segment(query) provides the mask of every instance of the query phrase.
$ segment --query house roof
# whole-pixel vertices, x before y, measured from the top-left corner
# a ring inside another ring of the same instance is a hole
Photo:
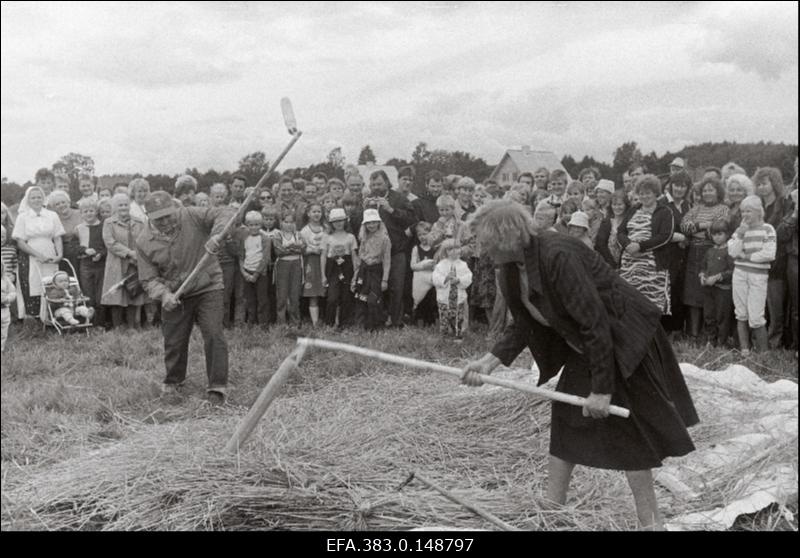
[[[495,168],[490,178],[497,180],[497,176],[507,158],[511,160],[520,172],[529,172],[533,173],[539,168],[544,167],[551,171],[556,169],[560,169],[568,173],[561,163],[558,157],[552,151],[541,151],[526,149],[509,149],[505,153],[500,162]]]

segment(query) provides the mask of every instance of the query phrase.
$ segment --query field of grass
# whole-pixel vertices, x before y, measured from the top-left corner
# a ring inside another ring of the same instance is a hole
[[[2,356],[2,529],[40,528],[19,519],[24,514],[5,495],[8,488],[24,486],[28,479],[66,461],[127,440],[159,425],[190,428],[195,421],[230,432],[282,361],[293,350],[298,331],[275,327],[267,331],[251,328],[229,330],[227,335],[230,351],[230,388],[228,404],[223,410],[210,407],[203,399],[205,380],[202,344],[198,331],[193,335],[190,351],[187,397],[180,401],[167,401],[159,396],[163,372],[162,338],[159,330],[57,336],[51,331],[45,332],[31,323],[13,332],[12,347]],[[423,388],[428,384],[445,393],[459,385],[452,379],[432,373],[416,372],[350,355],[316,351],[306,356],[300,369],[295,371],[279,397],[287,401],[339,383],[361,386],[360,394],[369,394],[370,384],[381,385],[381,377],[397,383],[405,375]],[[302,333],[458,367],[471,357],[480,356],[489,347],[482,330],[467,334],[464,344],[453,344],[442,339],[434,329],[409,328],[369,335],[358,331],[306,330]],[[676,347],[680,361],[711,369],[723,369],[731,363],[744,364],[770,382],[784,377],[797,382],[797,363],[794,354],[783,350],[742,360],[736,351],[700,348],[679,342]],[[797,522],[788,524],[777,511],[768,511],[740,521],[736,528],[762,530],[797,529]],[[526,351],[516,364],[523,367],[531,363]],[[220,438],[210,452],[222,451]],[[365,408],[377,402],[364,401]]]

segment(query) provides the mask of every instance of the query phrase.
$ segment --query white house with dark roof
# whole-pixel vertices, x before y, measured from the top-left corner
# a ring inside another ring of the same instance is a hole
[[[519,175],[525,172],[535,173],[537,169],[544,167],[550,171],[560,169],[569,174],[561,163],[559,158],[552,151],[531,150],[530,146],[525,145],[520,149],[508,149],[488,179],[496,181],[500,185],[509,185],[517,182]]]

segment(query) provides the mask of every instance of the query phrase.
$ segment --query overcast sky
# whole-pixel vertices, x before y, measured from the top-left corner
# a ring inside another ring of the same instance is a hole
[[[467,150],[495,165],[507,147],[525,145],[576,156],[589,155],[610,162],[614,148],[629,139],[659,153],[710,140],[798,142],[798,6],[797,2],[647,3],[420,2],[404,3],[258,3],[236,2],[90,3],[2,2],[2,175],[22,183],[69,151],[93,156],[98,174],[118,172],[178,173],[189,167],[233,170],[241,156],[260,149],[273,159],[289,140],[278,109],[281,96],[291,97],[303,136],[284,164],[298,167],[323,160],[331,149],[340,145],[348,162],[355,162],[362,145],[370,144],[380,163],[392,156],[408,158],[419,140],[434,148]]]

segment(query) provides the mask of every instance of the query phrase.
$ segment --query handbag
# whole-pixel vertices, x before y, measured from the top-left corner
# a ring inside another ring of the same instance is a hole
[[[142,284],[138,277],[138,272],[134,271],[134,272],[125,277],[123,285],[130,298],[135,298],[141,295],[145,292]]]

